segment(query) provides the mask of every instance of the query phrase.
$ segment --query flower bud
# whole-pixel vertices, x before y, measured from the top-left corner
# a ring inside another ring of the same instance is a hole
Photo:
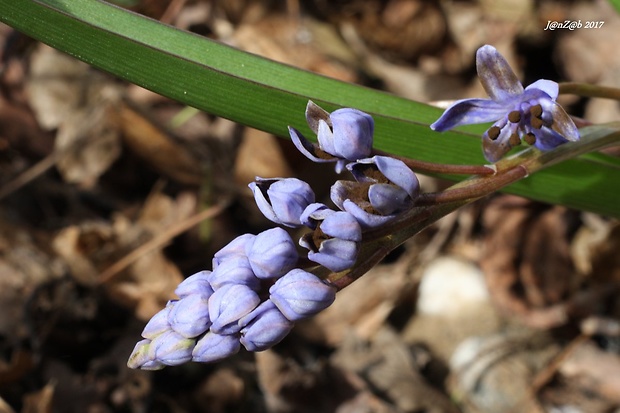
[[[165,308],[164,308],[154,315],[147,323],[144,328],[142,332],[142,337],[149,339],[153,339],[164,332],[171,329],[170,324],[168,321],[168,316],[172,307],[176,304],[177,300],[169,301]]]
[[[374,210],[381,215],[388,215],[396,213],[405,209],[411,205],[411,200],[406,192],[400,188],[390,184],[384,184],[378,183],[376,184],[372,184],[368,189],[368,199]]]
[[[211,330],[214,333],[227,335],[236,333],[242,328],[237,324],[240,319],[249,313],[260,303],[260,299],[256,293],[245,285],[239,284],[225,284],[219,289],[215,291],[209,300],[208,307],[210,318],[212,323]]]
[[[260,281],[255,275],[248,259],[245,255],[234,255],[236,256],[231,256],[220,262],[219,266],[211,273],[210,282],[214,289],[216,290],[227,284],[241,284],[246,285],[253,290],[258,290],[260,286]]]
[[[209,282],[209,279],[211,275],[211,271],[200,271],[188,277],[179,284],[175,290],[175,294],[180,298],[183,298],[187,296],[197,294],[205,296],[212,294],[213,290]]]
[[[346,108],[338,109],[330,114],[309,100],[306,110],[306,119],[311,130],[317,135],[318,145],[314,144],[306,139],[300,132],[289,126],[289,131],[292,141],[301,153],[315,162],[338,162],[336,168],[337,172],[341,171],[346,160],[352,161],[367,157],[371,154],[372,148],[374,128],[374,121],[370,115],[356,109]]]
[[[374,122],[371,116],[359,110],[350,108],[342,108],[331,113],[329,117],[329,123],[320,119],[317,138],[319,142],[319,146],[325,151],[339,158],[353,161],[367,157],[371,154],[372,150],[374,126]]]
[[[341,209],[353,215],[364,229],[380,226],[395,218],[398,214],[413,206],[413,199],[419,194],[419,185],[416,175],[401,161],[393,158],[382,156],[376,156],[371,158],[360,160],[347,166],[358,182],[344,181],[337,181],[331,188],[330,195],[333,202]]]
[[[192,361],[197,362],[211,362],[223,359],[231,356],[237,353],[240,348],[239,336],[235,334],[233,335],[221,335],[210,331],[198,340],[192,352]]]
[[[256,277],[263,279],[276,278],[282,276],[296,266],[299,257],[293,241],[287,232],[281,228],[272,228],[257,235],[252,242],[246,245],[246,251],[248,259]]]
[[[170,330],[158,336],[152,340],[149,346],[148,354],[151,359],[168,366],[173,366],[185,363],[192,359],[192,351],[195,344],[195,340],[186,338],[174,331]]]
[[[287,319],[294,321],[300,320],[311,316],[321,311],[329,306],[335,299],[336,289],[328,285],[313,274],[300,269],[294,269],[276,281],[276,282],[270,289],[270,299],[278,308]]]
[[[265,179],[257,177],[255,182],[250,183],[249,186],[252,190],[258,207],[265,216],[272,222],[290,227],[296,227],[300,225],[299,217],[308,204],[314,202],[315,196],[309,185],[305,182],[295,178],[281,178]]]
[[[198,336],[208,330],[211,325],[208,308],[209,296],[194,294],[185,297],[174,303],[168,314],[168,321],[172,330],[187,338],[193,338]]]
[[[220,263],[227,258],[231,256],[241,255],[245,255],[246,245],[250,242],[252,242],[256,235],[250,234],[244,234],[237,237],[217,252],[215,253],[213,258],[212,263],[213,270],[215,270]]]
[[[294,325],[294,323],[287,319],[273,303],[272,301],[267,301],[262,303],[254,310],[243,318],[239,320],[239,324],[243,326],[241,333],[240,343],[249,351],[263,351],[273,346],[278,343],[290,332]]]
[[[151,341],[150,339],[145,339],[138,342],[135,346],[127,362],[127,366],[132,369],[155,370],[163,369],[165,365],[159,361],[153,359],[149,356]]]
[[[310,250],[307,258],[336,272],[352,267],[356,260],[359,247],[359,243],[362,239],[361,227],[353,215],[342,211],[334,211],[321,204],[311,204],[302,215],[302,221],[316,231],[305,235],[299,241],[300,245]]]
[[[375,156],[371,158],[359,159],[357,162],[346,165],[358,182],[385,183],[392,184],[406,192],[412,200],[419,194],[419,182],[414,172],[403,162],[397,159],[386,156]]]
[[[340,208],[354,216],[355,218],[363,229],[370,229],[379,227],[396,218],[397,214],[381,215],[367,211],[373,211],[372,205],[367,201],[354,201],[350,199],[345,199],[340,206]]]

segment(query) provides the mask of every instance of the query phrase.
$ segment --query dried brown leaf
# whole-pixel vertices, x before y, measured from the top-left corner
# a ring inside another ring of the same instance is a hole
[[[52,405],[55,392],[55,385],[52,383],[48,383],[40,390],[36,392],[30,393],[24,396],[24,405],[21,411],[23,413],[50,413],[54,410]]]
[[[483,214],[483,223],[486,233],[484,256],[480,263],[485,275],[491,296],[498,307],[505,313],[518,316],[525,322],[530,321],[534,322],[532,311],[553,306],[568,298],[574,291],[578,281],[570,254],[569,241],[569,226],[565,209],[561,207],[544,207],[518,197],[507,196],[494,199]],[[544,321],[557,325],[566,322],[565,316],[560,313],[557,320]]]
[[[252,128],[246,128],[243,135],[243,139],[237,153],[235,164],[235,177],[237,182],[243,185],[253,181],[256,176],[265,177],[282,177],[293,176],[293,174],[275,136]]]
[[[458,412],[446,395],[429,385],[419,371],[424,366],[420,366],[407,345],[403,341],[402,337],[387,327],[382,327],[368,343],[352,334],[342,344],[334,356],[333,360],[335,365],[346,371],[354,372],[361,375],[368,383],[368,387],[377,390],[393,403],[401,411]]]
[[[24,108],[13,104],[0,97],[0,130],[2,130],[2,135],[0,138],[0,151],[11,149],[15,150],[27,157],[38,159],[47,155],[52,151],[53,145],[53,139],[51,134],[42,130],[32,113]]]
[[[115,115],[122,131],[123,142],[137,155],[161,173],[170,178],[185,184],[199,185],[203,179],[203,170],[200,160],[186,147],[180,142],[176,140],[146,117],[135,110],[126,105],[118,105]]]
[[[352,25],[368,47],[376,53],[400,60],[412,61],[427,53],[435,53],[444,43],[447,33],[447,29],[445,17],[438,3],[419,0],[395,0],[385,1],[374,0],[370,1],[347,1],[345,5],[326,2],[321,2],[317,4],[327,19],[338,25],[343,23]]]
[[[538,393],[540,401],[550,410],[554,409],[559,410],[567,407],[586,412],[602,412],[613,411],[620,403],[620,358],[617,353],[605,351],[583,335],[577,339],[561,353],[561,360],[546,384]]]
[[[0,334],[9,337],[23,337],[26,333],[26,326],[23,322],[23,306],[33,292],[40,286],[60,278],[65,270],[64,265],[58,260],[40,248],[34,241],[30,234],[22,228],[0,221],[0,315]]]
[[[377,266],[338,294],[338,299],[326,310],[307,322],[299,325],[297,330],[307,337],[336,346],[340,344],[349,331],[354,331],[357,336],[369,340],[382,326],[394,307],[397,301],[402,298],[402,294],[408,292],[407,264],[404,260],[395,264]]]
[[[310,361],[311,352],[303,346],[296,346],[293,352],[304,355],[301,362],[294,357],[282,355],[273,350],[256,353],[256,362],[259,384],[263,392],[268,411],[272,413],[310,413],[328,411],[334,411],[344,400],[348,400],[355,394],[353,386],[348,376],[338,369],[330,365],[327,360],[314,358]]]
[[[41,127],[45,129],[50,130],[58,128],[73,111],[83,106],[85,97],[89,91],[96,93],[96,80],[101,81],[101,77],[93,77],[88,65],[40,43],[31,57],[29,77],[27,81],[27,90],[30,104]]]
[[[107,170],[120,154],[117,128],[109,116],[108,107],[115,104],[120,98],[119,88],[99,72],[92,71],[87,65],[44,45],[39,45],[32,55],[27,87],[30,104],[41,127],[48,130],[58,129],[55,148],[61,155],[58,161],[58,169],[68,182],[80,184],[87,187],[93,186],[98,177]]]
[[[73,109],[63,120],[59,126],[56,141],[56,150],[63,153],[57,163],[57,168],[67,182],[78,184],[84,187],[93,187],[100,176],[108,170],[121,153],[121,149],[118,130],[112,121],[106,108],[109,103],[102,103],[83,109]]]
[[[267,57],[277,61],[303,68],[335,78],[350,82],[355,82],[359,80],[354,69],[348,63],[354,62],[354,57],[349,49],[340,39],[334,27],[309,19],[305,19],[300,22],[280,14],[272,14],[255,23],[240,25],[233,35],[234,43],[239,47],[247,51]]]
[[[494,335],[479,337],[471,337],[460,344],[450,361],[450,375],[448,382],[452,396],[460,402],[466,412],[488,413],[503,412],[530,412],[541,413],[538,403],[532,398],[531,385],[536,372],[540,370],[558,352],[557,347],[546,335],[527,331],[505,331]]]

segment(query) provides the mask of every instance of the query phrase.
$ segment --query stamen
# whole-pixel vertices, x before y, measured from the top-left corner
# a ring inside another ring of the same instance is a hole
[[[528,133],[524,135],[523,140],[530,145],[534,145],[536,141],[536,138],[534,134],[532,133]]]
[[[538,105],[533,106],[530,108],[530,112],[532,116],[540,119],[542,115],[543,109],[542,111],[542,107],[539,103]]]
[[[512,123],[519,123],[521,120],[521,113],[518,111],[513,111],[508,114],[508,120]]]
[[[535,117],[532,117],[530,121],[531,126],[536,129],[540,129],[543,125],[543,121],[539,118]]]
[[[492,126],[487,132],[489,139],[494,141],[495,140],[499,137],[501,130],[500,128],[496,126]]]
[[[519,137],[516,133],[514,133],[510,136],[509,141],[510,145],[512,146],[516,146],[520,144],[521,142],[520,138]]]

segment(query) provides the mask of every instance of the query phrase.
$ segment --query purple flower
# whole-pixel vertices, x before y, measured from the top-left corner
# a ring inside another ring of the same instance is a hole
[[[344,181],[338,181],[332,186],[330,194],[333,202],[341,209],[353,215],[363,228],[372,228],[382,225],[396,217],[398,213],[405,211],[413,205],[413,201],[419,192],[419,183],[415,173],[401,161],[387,156],[375,156],[346,165],[358,182]]]
[[[344,160],[355,160],[368,157],[372,150],[374,127],[374,121],[370,115],[356,109],[346,108],[338,109],[330,114],[309,100],[306,110],[306,119],[311,130],[317,135],[318,145],[311,143],[296,129],[289,127],[289,132],[295,146],[307,157],[316,162],[338,162],[336,169],[339,173],[344,165]]]
[[[179,284],[175,290],[175,293],[180,299],[190,295],[198,294],[208,296],[213,292],[209,279],[211,275],[211,271],[200,271],[188,277]]]
[[[187,338],[193,338],[199,336],[209,329],[211,323],[209,315],[208,304],[210,295],[193,294],[185,297],[174,303],[168,313],[168,322],[172,330]]]
[[[297,321],[311,316],[327,308],[335,299],[336,289],[328,285],[315,275],[300,269],[294,269],[276,281],[269,291],[271,300],[288,320],[293,321]]]
[[[220,263],[229,257],[234,256],[240,255],[245,256],[246,246],[249,242],[250,244],[256,236],[252,234],[244,234],[237,237],[217,252],[214,255],[212,262],[213,270],[216,270]]]
[[[260,299],[256,293],[245,285],[239,284],[226,284],[213,293],[208,302],[208,309],[211,322],[211,331],[215,333],[227,335],[237,333],[241,328],[238,324],[239,320],[250,312],[260,304]]]
[[[152,340],[149,345],[148,356],[154,361],[156,361],[168,366],[173,366],[185,363],[192,359],[192,351],[195,344],[195,340],[186,338],[174,331],[170,330],[161,334]]]
[[[192,352],[192,361],[199,362],[211,362],[226,358],[235,354],[239,351],[240,345],[239,336],[235,334],[233,335],[222,335],[211,332],[208,332],[198,340]]]
[[[265,179],[257,177],[255,182],[250,183],[249,186],[252,190],[258,207],[265,216],[272,222],[290,227],[296,227],[301,225],[299,218],[306,206],[315,201],[315,195],[309,185],[305,182],[295,178],[281,178]]]
[[[247,286],[253,290],[257,291],[260,286],[260,281],[255,275],[248,259],[244,254],[231,256],[220,262],[217,268],[210,274],[210,282],[213,288],[216,290],[227,284],[242,284]]]
[[[356,218],[347,212],[331,210],[324,205],[316,203],[309,206],[301,216],[302,223],[315,230],[311,233],[305,234],[299,241],[300,245],[309,250],[308,259],[336,272],[352,267],[356,260],[362,236],[362,230]]]
[[[524,89],[505,59],[493,46],[485,45],[478,49],[476,57],[477,70],[481,83],[491,99],[465,99],[456,102],[444,112],[442,116],[430,126],[433,130],[444,131],[462,125],[495,121],[494,125],[483,134],[483,153],[488,162],[496,162],[511,149],[523,141],[542,150],[548,150],[566,142],[579,140],[579,131],[573,122],[556,100],[558,93],[558,84],[549,80],[539,80]]]
[[[249,351],[263,351],[273,346],[278,343],[290,332],[294,325],[292,321],[288,320],[275,305],[272,301],[267,301],[262,303],[254,310],[238,322],[242,326],[240,343]]]
[[[252,269],[257,278],[264,279],[276,278],[283,275],[292,269],[296,264],[299,257],[294,243],[289,234],[281,228],[272,228],[259,234],[251,241],[246,244],[246,253]]]

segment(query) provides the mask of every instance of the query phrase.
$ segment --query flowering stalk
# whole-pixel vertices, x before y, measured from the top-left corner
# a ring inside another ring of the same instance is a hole
[[[301,254],[287,231],[278,226],[258,234],[243,234],[213,255],[213,270],[202,271],[186,279],[175,291],[179,298],[171,301],[148,323],[128,362],[131,368],[158,369],[191,361],[210,362],[234,355],[243,345],[248,351],[262,351],[278,343],[290,332],[296,322],[312,316],[331,305],[338,290],[345,288],[381,261],[387,254],[426,227],[459,208],[558,162],[620,142],[620,122],[578,129],[566,112],[557,104],[558,86],[554,81],[540,80],[524,88],[501,55],[491,46],[482,46],[477,55],[478,74],[491,99],[465,99],[454,103],[431,127],[440,132],[463,124],[496,121],[482,137],[483,154],[492,165],[442,165],[403,159],[372,150],[374,121],[370,115],[352,108],[343,108],[329,113],[310,101],[306,109],[306,122],[317,136],[318,144],[311,143],[291,126],[289,131],[294,144],[307,158],[320,163],[335,163],[337,172],[348,171],[351,179],[338,180],[331,186],[330,197],[336,209],[315,201],[314,193],[308,184],[296,178],[257,178],[250,186],[260,211],[274,223],[293,228],[307,227],[298,244],[308,251]],[[413,169],[446,173],[469,173],[471,177],[442,192],[423,193]],[[521,144],[521,139],[532,147],[500,161],[511,148]]]

